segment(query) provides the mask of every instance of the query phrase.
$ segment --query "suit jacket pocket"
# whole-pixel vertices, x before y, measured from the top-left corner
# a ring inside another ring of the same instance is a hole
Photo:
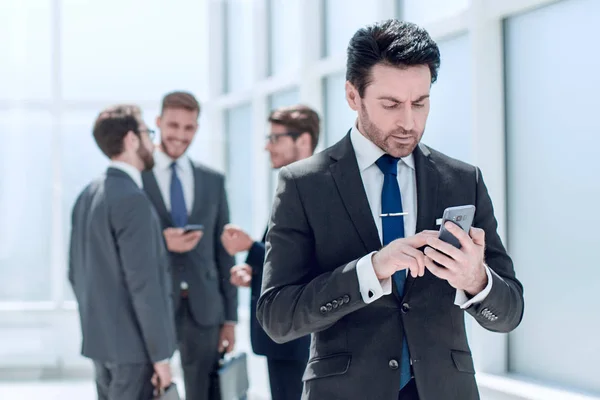
[[[205,278],[208,280],[215,280],[218,278],[217,267],[214,263],[210,262],[206,264],[204,272]]]
[[[454,363],[456,367],[459,371],[468,373],[475,374],[475,370],[473,361],[471,353],[463,351],[455,350],[451,350],[451,355]]]
[[[309,381],[315,379],[344,374],[348,371],[351,360],[351,354],[345,353],[338,354],[333,354],[328,356],[318,357],[310,360],[307,365],[305,372],[302,379],[304,381]]]

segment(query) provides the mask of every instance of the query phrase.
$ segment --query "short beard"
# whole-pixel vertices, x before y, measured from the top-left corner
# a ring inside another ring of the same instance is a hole
[[[415,141],[414,145],[404,146],[392,146],[388,140],[392,134],[399,136],[403,135],[405,136],[418,137],[414,132],[407,132],[405,129],[398,127],[396,131],[389,133],[385,133],[375,125],[370,118],[363,102],[361,103],[360,112],[360,118],[362,133],[373,143],[388,154],[399,158],[408,156],[418,144],[420,137],[420,135]]]
[[[148,151],[144,146],[140,146],[138,149],[137,154],[140,158],[143,164],[145,172],[146,171],[151,170],[154,166],[155,164],[152,152]]]

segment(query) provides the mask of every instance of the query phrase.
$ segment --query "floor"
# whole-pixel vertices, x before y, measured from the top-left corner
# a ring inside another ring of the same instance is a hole
[[[91,362],[89,371],[83,373],[83,378],[74,378],[59,380],[49,378],[37,379],[35,372],[28,378],[21,377],[17,380],[6,370],[0,372],[0,400],[76,400],[95,400],[96,396],[94,383],[92,377]],[[252,354],[248,332],[249,328],[246,320],[242,318],[236,329],[237,339],[235,351],[247,353],[248,359],[248,373],[250,384],[250,388],[248,400],[270,400],[266,359]],[[174,370],[175,382],[178,386],[180,394],[184,395],[178,355],[177,352],[172,360],[172,366]]]
[[[37,400],[41,399],[48,400],[63,400],[67,399],[71,400],[95,400],[96,396],[93,381],[63,381],[57,382],[47,381],[43,382],[37,381],[32,382],[0,382],[0,399],[5,400]],[[265,400],[269,399],[255,390],[250,392],[248,400]],[[184,386],[179,377],[175,381],[181,390]],[[184,394],[182,389],[179,394]]]

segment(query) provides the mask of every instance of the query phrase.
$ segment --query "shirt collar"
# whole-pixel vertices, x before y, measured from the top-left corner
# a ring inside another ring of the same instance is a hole
[[[366,137],[359,131],[355,124],[352,128],[350,136],[351,142],[355,152],[359,168],[361,172],[372,166],[385,152]],[[407,156],[400,159],[409,167],[414,170],[415,166],[413,154],[412,153]]]
[[[154,153],[155,168],[161,170],[170,170],[172,163],[175,162],[179,170],[186,171],[189,169],[190,165],[187,161],[187,157],[184,155],[180,157],[176,160],[174,160],[161,150],[157,148]]]
[[[128,174],[133,180],[139,188],[143,187],[142,177],[141,176],[141,172],[136,168],[132,165],[121,161],[114,161],[114,160],[110,162],[110,167],[120,170]]]

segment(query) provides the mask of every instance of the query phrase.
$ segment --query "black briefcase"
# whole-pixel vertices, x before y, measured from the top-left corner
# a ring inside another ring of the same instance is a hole
[[[226,357],[222,355],[216,368],[211,377],[211,400],[245,400],[247,397],[247,392],[249,387],[249,383],[247,369],[247,357],[246,353],[240,353]]]

